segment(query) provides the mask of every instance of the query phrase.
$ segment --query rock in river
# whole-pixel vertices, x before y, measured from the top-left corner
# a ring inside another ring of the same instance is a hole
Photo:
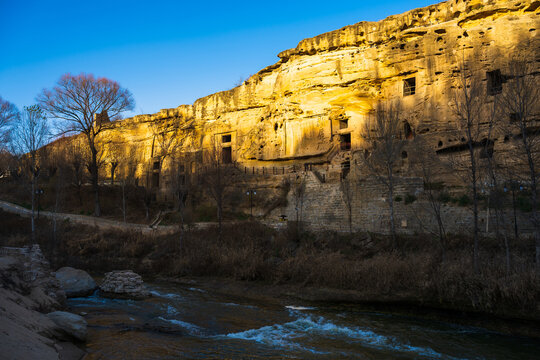
[[[59,328],[69,335],[81,341],[86,341],[87,329],[87,324],[86,320],[82,317],[78,315],[72,313],[60,311],[56,311],[51,313],[47,314],[47,317],[53,321]]]
[[[61,286],[65,292],[68,298],[73,297],[78,297],[91,295],[97,287],[96,283],[93,279],[89,274],[82,270],[75,269],[70,267],[64,267],[58,270],[57,270],[55,275]]]
[[[101,294],[102,296],[114,298],[141,299],[150,296],[149,292],[146,288],[140,275],[137,274],[130,270],[122,270],[120,271],[113,271],[105,274],[105,276],[100,286]]]

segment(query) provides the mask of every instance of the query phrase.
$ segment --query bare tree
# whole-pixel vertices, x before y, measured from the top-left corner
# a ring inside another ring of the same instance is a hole
[[[445,261],[446,249],[446,230],[441,210],[443,204],[442,200],[444,188],[444,183],[436,181],[437,167],[437,160],[431,148],[426,144],[425,139],[421,136],[416,136],[412,145],[415,160],[419,167],[419,172],[422,176],[424,187],[424,193],[428,201],[430,210],[437,223],[437,230],[436,235],[439,240],[439,244],[441,251],[441,257],[442,261]]]
[[[155,122],[150,126],[153,136],[153,142],[154,146],[153,153],[154,158],[158,160],[161,168],[162,168],[164,163],[167,158],[174,158],[186,139],[186,131],[181,131],[177,123],[166,124]]]
[[[118,167],[123,159],[124,153],[123,155],[122,149],[119,144],[111,142],[107,143],[107,155],[106,157],[109,162],[110,168],[111,181],[111,185],[114,186],[115,180],[116,171]]]
[[[296,223],[296,237],[300,236],[302,229],[304,200],[306,191],[306,174],[304,171],[303,173],[293,174],[287,179],[287,187],[292,191],[292,195],[295,207]]]
[[[478,208],[479,198],[479,192],[480,172],[478,156],[479,154],[478,148],[481,148],[483,105],[486,101],[485,90],[479,78],[473,74],[470,68],[470,64],[463,60],[459,63],[458,74],[454,90],[452,94],[452,108],[455,118],[455,130],[464,140],[468,153],[468,162],[465,173],[466,172],[472,195],[473,209],[473,269],[475,273],[479,272],[478,254],[479,232],[479,212]]]
[[[237,169],[235,167],[233,163],[224,163],[222,158],[223,156],[221,148],[216,144],[215,139],[212,139],[210,147],[204,152],[204,166],[200,175],[200,178],[203,186],[207,191],[208,195],[213,199],[216,205],[218,225],[218,239],[221,240],[222,236],[223,204],[227,189],[232,185],[235,175]]]
[[[60,121],[60,126],[63,133],[81,133],[85,136],[90,154],[89,168],[95,200],[95,216],[101,216],[101,211],[99,197],[99,175],[97,138],[104,128],[109,117],[115,120],[122,112],[134,109],[134,101],[130,92],[122,87],[115,81],[104,78],[96,78],[90,74],[82,74],[75,76],[67,74],[62,76],[55,87],[51,90],[45,89],[38,97],[38,101],[49,114]]]
[[[379,103],[373,114],[367,120],[364,124],[361,134],[366,146],[366,151],[365,156],[359,156],[370,175],[376,178],[378,182],[385,186],[388,192],[388,204],[390,212],[390,227],[393,247],[397,249],[396,231],[394,209],[395,169],[401,156],[404,142],[401,138],[401,105],[399,101],[393,102]]]
[[[126,191],[128,187],[134,187],[136,182],[136,175],[137,167],[138,163],[136,153],[136,148],[132,147],[127,147],[123,153],[118,147],[113,151],[120,155],[117,161],[119,165],[122,158],[122,165],[119,172],[118,176],[121,189],[121,204],[120,208],[122,213],[124,223],[127,222],[127,202],[128,192]],[[149,215],[147,212],[147,219]]]
[[[57,246],[58,220],[58,213],[61,208],[61,204],[65,196],[66,178],[69,172],[69,168],[66,164],[65,159],[65,153],[56,152],[54,155],[59,165],[56,172],[56,176],[54,178],[54,182],[55,200],[53,210],[53,247]],[[63,150],[65,151],[65,147]]]
[[[185,216],[186,214],[186,203],[189,195],[193,188],[192,180],[188,173],[186,165],[182,162],[182,158],[177,158],[170,170],[171,175],[172,191],[174,195],[175,203],[175,208],[180,217],[180,236],[179,241],[181,249],[184,238],[184,227],[186,220]]]
[[[81,139],[77,138],[74,138],[67,144],[66,149],[66,164],[70,167],[71,181],[72,185],[76,188],[80,206],[84,205],[83,204],[82,193],[82,186],[84,185],[86,157],[85,154],[85,146],[81,143]]]
[[[20,114],[16,106],[0,97],[0,177],[3,177],[9,174],[13,169],[14,161],[16,157],[10,151],[8,144],[9,144],[10,132],[12,124],[20,118]]]
[[[538,129],[538,122],[540,114],[540,77],[535,67],[536,55],[529,58],[523,57],[512,59],[508,65],[506,79],[506,83],[503,88],[501,94],[497,95],[497,100],[502,117],[508,119],[505,128],[517,138],[516,144],[518,149],[518,160],[523,158],[524,166],[528,172],[528,181],[530,185],[530,199],[532,208],[531,219],[534,227],[535,249],[535,255],[537,270],[540,271],[540,219],[538,215],[538,164],[540,149],[540,133]]]
[[[12,129],[12,142],[15,152],[22,155],[27,165],[31,179],[31,206],[32,210],[31,221],[31,226],[32,240],[35,241],[35,213],[36,207],[35,196],[38,189],[38,178],[40,174],[40,164],[38,154],[38,150],[46,144],[49,133],[47,121],[42,111],[38,105],[25,107],[20,117]]]
[[[18,119],[20,115],[18,110],[16,106],[0,97],[0,151],[6,151],[9,136],[10,132],[10,126]]]

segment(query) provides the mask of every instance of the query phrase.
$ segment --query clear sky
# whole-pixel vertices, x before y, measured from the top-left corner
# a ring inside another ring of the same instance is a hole
[[[262,1],[175,1],[71,0],[67,1],[45,0],[0,0],[0,96],[20,107],[34,103],[35,96],[44,88],[52,87],[63,73],[79,74],[83,72],[106,77],[117,81],[133,93],[136,103],[135,111],[129,115],[156,112],[163,108],[172,108],[182,104],[190,104],[198,98],[234,87],[240,78],[244,78],[277,61],[278,52],[294,47],[303,39],[362,21],[374,21],[415,8],[433,4],[437,0],[320,1],[316,0]]]

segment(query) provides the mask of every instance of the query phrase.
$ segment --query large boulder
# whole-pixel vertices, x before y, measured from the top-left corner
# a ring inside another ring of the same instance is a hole
[[[137,274],[130,270],[123,270],[119,271],[113,271],[105,274],[105,276],[100,286],[101,295],[105,297],[115,298],[136,299],[142,299],[150,296],[149,292],[146,288],[140,275]]]
[[[67,298],[86,296],[91,295],[97,286],[93,278],[86,272],[82,270],[76,269],[69,267],[64,267],[58,270],[57,270],[55,275],[60,284],[61,288],[65,291]]]
[[[86,320],[82,317],[78,315],[72,313],[60,311],[57,311],[47,314],[47,317],[53,321],[60,329],[70,336],[78,340],[82,341],[86,341],[87,331],[87,324]]]

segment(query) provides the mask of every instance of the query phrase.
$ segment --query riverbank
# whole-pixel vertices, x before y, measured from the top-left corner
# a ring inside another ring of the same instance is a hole
[[[80,324],[75,324],[67,318],[75,315],[59,311],[65,309],[65,294],[51,272],[46,259],[42,256],[39,246],[35,245],[27,248],[0,248],[0,334],[0,357],[7,359],[79,360],[85,355],[84,346],[80,339],[73,336],[73,332],[76,327],[79,335],[86,332],[86,323],[82,329]]]
[[[478,275],[472,272],[469,238],[449,237],[443,262],[438,243],[426,236],[401,237],[397,249],[392,248],[390,239],[372,234],[297,233],[294,225],[280,232],[255,222],[224,226],[221,241],[215,228],[199,229],[187,229],[180,233],[161,235],[146,235],[134,232],[103,231],[62,221],[54,232],[50,223],[42,219],[39,223],[38,241],[55,268],[67,266],[83,269],[98,275],[112,270],[131,269],[147,278],[157,277],[173,281],[197,280],[216,291],[231,291],[239,294],[260,293],[273,297],[290,296],[307,301],[334,303],[351,303],[396,311],[422,314],[429,312],[455,322],[475,318],[474,324],[512,334],[540,337],[540,280],[534,271],[532,239],[523,239],[512,245],[512,269],[507,273],[504,267],[504,253],[498,239],[482,239],[480,250],[481,271]],[[20,245],[30,238],[24,232],[28,220],[3,212],[0,236],[3,245]]]

